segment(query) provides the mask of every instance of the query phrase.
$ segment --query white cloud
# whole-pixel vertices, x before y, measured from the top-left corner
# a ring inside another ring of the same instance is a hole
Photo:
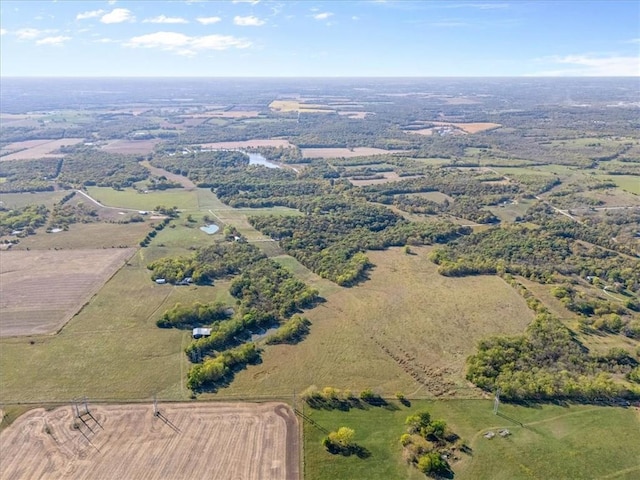
[[[214,24],[219,22],[222,20],[221,17],[214,16],[212,17],[199,17],[195,19],[201,24],[204,25]]]
[[[313,18],[317,20],[325,20],[334,15],[330,12],[322,12],[324,13],[319,13],[314,15]]]
[[[43,45],[60,46],[65,42],[71,39],[71,37],[65,36],[53,36],[51,37],[46,37],[37,41],[36,40],[36,45]]]
[[[100,9],[101,10],[96,10],[83,12],[76,15],[76,20],[81,20],[98,17],[104,14],[105,12],[104,10]]]
[[[569,67],[535,73],[536,76],[640,76],[640,56],[596,56],[588,54],[578,55],[554,56],[538,60]]]
[[[3,28],[0,28],[0,36],[5,35],[7,32],[7,30]]]
[[[135,18],[130,10],[122,8],[115,8],[115,9],[101,17],[100,22],[107,24],[112,24],[121,23],[129,21],[135,21]]]
[[[36,38],[46,33],[37,29],[31,28],[23,28],[16,31],[15,34],[20,40],[31,40]]]
[[[352,16],[351,18],[353,21],[357,21],[361,18],[357,16]]]
[[[154,48],[186,56],[195,56],[199,51],[214,50],[224,50],[232,48],[236,48],[240,49],[249,47],[253,44],[248,40],[225,35],[191,36],[175,32],[158,32],[131,38],[124,46],[135,48]]]
[[[108,4],[111,5],[115,5],[113,4],[117,3],[117,0],[108,0]]]
[[[164,15],[160,15],[152,18],[144,19],[142,23],[170,24],[185,24],[190,23],[186,19],[179,17],[168,17]]]
[[[240,26],[260,26],[265,24],[265,21],[258,18],[254,16],[248,16],[244,17],[240,16],[234,16],[234,24]]]
[[[259,0],[232,0],[232,3],[236,4],[239,3],[250,3],[251,5],[255,5],[259,3],[261,1]]]

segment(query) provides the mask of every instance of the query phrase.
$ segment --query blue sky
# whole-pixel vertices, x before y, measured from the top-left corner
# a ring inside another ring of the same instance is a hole
[[[636,0],[615,0],[595,1],[567,0],[544,1],[536,0],[352,1],[272,0],[79,1],[0,0],[0,75],[5,76],[349,76],[640,76],[640,2]]]

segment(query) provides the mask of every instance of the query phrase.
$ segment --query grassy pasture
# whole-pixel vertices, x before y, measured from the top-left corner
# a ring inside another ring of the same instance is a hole
[[[75,249],[108,248],[123,246],[136,247],[150,230],[149,224],[140,222],[125,224],[105,223],[71,224],[69,230],[56,233],[46,233],[43,227],[37,230],[37,234],[20,239],[20,243],[11,248],[20,250],[29,249]]]
[[[17,193],[3,193],[0,198],[0,205],[7,208],[20,208],[29,205],[35,205],[44,204],[47,208],[51,209],[55,203],[59,202],[68,192],[63,191],[56,191],[52,192]]]
[[[90,398],[126,400],[148,398],[156,394],[161,398],[178,400],[189,398],[184,384],[189,363],[183,351],[190,337],[190,331],[157,328],[155,322],[165,310],[180,302],[187,304],[197,301],[210,301],[221,300],[229,303],[228,282],[217,282],[215,287],[157,285],[150,280],[150,273],[146,268],[150,249],[142,249],[130,260],[129,264],[118,271],[80,312],[75,315],[61,332],[54,336],[38,336],[0,339],[0,403],[67,401],[71,398],[86,395]]]
[[[220,391],[220,395],[250,395],[261,394],[286,395],[294,390],[299,391],[311,385],[358,389],[370,387],[388,394],[400,390],[422,397],[464,395],[477,396],[477,391],[468,385],[462,374],[466,357],[474,351],[477,340],[495,333],[521,333],[533,317],[520,296],[498,277],[445,278],[437,274],[435,266],[426,258],[429,248],[415,248],[416,255],[405,255],[399,248],[366,254],[375,265],[366,284],[348,289],[331,285],[325,290],[322,280],[315,279],[289,258],[279,258],[281,262],[319,288],[326,301],[305,314],[312,322],[310,335],[298,345],[269,346],[265,350],[262,363],[239,372],[230,386]]]
[[[156,206],[163,205],[169,207],[175,206],[181,209],[193,210],[198,209],[197,194],[192,191],[188,191],[181,189],[172,189],[161,191],[151,191],[145,194],[132,189],[116,190],[109,187],[88,187],[87,191],[89,195],[103,204],[112,207],[127,208],[141,210],[153,210]]]
[[[456,452],[459,460],[451,462],[456,479],[547,479],[637,478],[640,468],[640,443],[634,441],[640,428],[640,416],[637,408],[543,405],[532,408],[501,404],[498,417],[492,414],[492,402],[485,400],[453,400],[449,401],[413,401],[411,407],[400,406],[397,410],[374,408],[363,410],[354,409],[349,412],[305,409],[305,413],[321,426],[331,431],[345,425],[355,430],[355,442],[370,451],[371,457],[364,459],[328,454],[320,444],[325,434],[306,422],[304,430],[305,478],[310,479],[336,478],[353,480],[364,479],[425,479],[423,475],[403,462],[399,437],[404,431],[404,419],[412,413],[428,410],[433,418],[444,419],[454,432],[467,442],[472,449],[472,455]],[[496,432],[506,427],[512,434],[506,438],[497,436],[489,441],[482,435],[490,430]]]
[[[407,194],[406,197],[417,197],[422,198],[433,201],[439,203],[444,203],[445,201],[454,202],[455,200],[450,196],[440,192],[435,191],[431,192],[424,192]]]
[[[632,175],[611,175],[606,178],[611,180],[617,184],[621,189],[631,193],[635,195],[640,195],[640,177]]]

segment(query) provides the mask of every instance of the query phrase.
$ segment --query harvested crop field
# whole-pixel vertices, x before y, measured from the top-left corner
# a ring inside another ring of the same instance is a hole
[[[61,157],[61,154],[53,154],[51,153],[63,146],[75,145],[83,140],[80,138],[66,138],[57,140],[31,140],[12,143],[4,147],[0,152],[3,156],[0,159],[2,161],[36,159],[46,157]]]
[[[218,142],[212,143],[207,143],[201,144],[201,148],[219,148],[226,149],[256,147],[294,147],[287,140],[281,139],[253,139],[255,140],[241,141]]]
[[[398,152],[400,151],[391,151],[383,149],[368,147],[357,147],[352,149],[346,148],[302,148],[302,155],[306,158],[348,158],[361,156],[376,155],[389,154]]]
[[[134,249],[115,249],[23,251],[0,251],[0,283],[2,294],[0,301],[0,308],[2,312],[0,319],[0,337],[53,333],[68,321],[134,253]]]
[[[49,411],[39,408],[26,413],[0,434],[0,449],[4,458],[0,465],[0,479],[11,480],[30,478],[51,479],[72,478],[78,480],[87,479],[197,479],[201,478],[259,480],[299,479],[299,440],[295,415],[287,405],[280,403],[251,404],[247,403],[183,403],[158,405],[160,415],[154,415],[152,403],[144,405],[89,405],[89,414],[84,414],[84,406],[80,407],[81,418],[76,418],[73,406],[62,407]]]
[[[109,152],[124,154],[145,154],[153,152],[155,145],[162,141],[155,138],[154,139],[138,140],[130,140],[120,139],[111,141],[102,147],[102,150]]]

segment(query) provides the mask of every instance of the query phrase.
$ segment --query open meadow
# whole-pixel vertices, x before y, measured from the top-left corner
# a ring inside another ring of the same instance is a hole
[[[3,459],[0,463],[0,477],[4,480],[19,480],[29,478],[52,479],[143,479],[147,480],[213,478],[256,480],[299,479],[299,439],[297,419],[289,407],[280,403],[251,404],[247,403],[193,403],[159,404],[156,416],[151,401],[146,404],[114,405],[88,405],[88,413],[83,403],[79,407],[80,418],[72,405],[48,410],[40,408],[29,411],[0,433],[0,449]]]
[[[427,259],[429,247],[415,248],[415,254],[408,255],[397,249],[366,253],[374,266],[367,283],[347,289],[318,278],[303,268],[293,267],[297,262],[289,257],[283,263],[296,272],[302,271],[307,281],[322,292],[327,301],[304,313],[312,322],[309,335],[299,345],[279,345],[266,347],[261,363],[238,373],[230,386],[220,391],[219,395],[283,394],[304,389],[311,385],[357,390],[367,388],[389,395],[396,391],[402,391],[415,397],[454,396],[478,396],[479,392],[465,381],[463,372],[466,357],[473,353],[478,340],[492,334],[514,334],[522,332],[533,316],[522,298],[500,278],[493,276],[458,278],[443,277],[436,272],[436,266]]]
[[[0,337],[55,333],[71,318],[134,253],[134,249],[96,249],[90,250],[0,251],[0,282],[2,289],[0,327]]]
[[[640,410],[636,407],[598,407],[583,405],[536,405],[529,407],[501,404],[497,415],[493,414],[491,401],[483,400],[414,401],[407,407],[394,400],[389,400],[391,407],[372,407],[347,411],[304,408],[304,412],[314,423],[304,421],[305,480],[333,478],[354,480],[421,479],[427,478],[403,460],[400,436],[407,431],[404,422],[406,416],[428,410],[432,418],[444,420],[452,431],[471,449],[467,454],[456,448],[448,459],[457,480],[485,479],[513,480],[520,479],[556,479],[571,480],[600,478],[635,479],[640,473],[640,443],[636,441],[640,430]],[[332,455],[323,448],[321,442],[327,431],[335,431],[343,425],[355,430],[354,442],[370,453],[370,457]],[[497,434],[506,428],[511,434],[504,439]],[[491,440],[483,436],[491,431],[497,435]]]

